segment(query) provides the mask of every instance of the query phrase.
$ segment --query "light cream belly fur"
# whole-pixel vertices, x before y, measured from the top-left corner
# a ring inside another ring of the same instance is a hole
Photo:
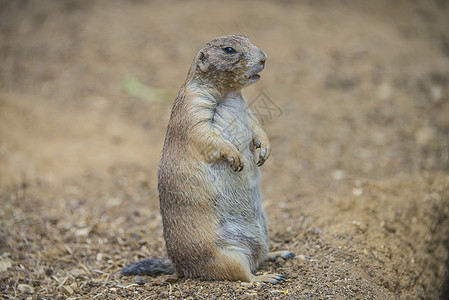
[[[256,165],[256,159],[252,142],[252,135],[249,112],[246,101],[241,97],[222,100],[217,107],[214,119],[215,130],[225,139],[235,145],[242,155],[244,166],[242,172],[234,172],[225,160],[218,161],[207,166],[210,177],[216,179],[212,184],[215,196],[214,203],[215,211],[218,217],[218,228],[216,246],[223,249],[242,252],[246,257],[253,272],[266,257],[268,252],[268,244],[267,229],[264,212],[261,204],[260,173]],[[222,178],[227,178],[224,183]]]

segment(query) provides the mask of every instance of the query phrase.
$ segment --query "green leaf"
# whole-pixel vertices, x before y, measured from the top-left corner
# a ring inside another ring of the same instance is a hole
[[[142,100],[150,102],[165,101],[168,99],[169,95],[165,90],[151,87],[142,83],[135,78],[128,75],[123,81],[123,85],[127,93],[133,96]]]

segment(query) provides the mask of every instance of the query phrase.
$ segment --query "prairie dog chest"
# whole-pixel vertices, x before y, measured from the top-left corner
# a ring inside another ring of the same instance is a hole
[[[230,142],[240,150],[238,151],[246,151],[250,147],[252,139],[250,112],[245,99],[240,95],[230,95],[219,102],[215,110],[214,119],[214,128],[222,137]]]

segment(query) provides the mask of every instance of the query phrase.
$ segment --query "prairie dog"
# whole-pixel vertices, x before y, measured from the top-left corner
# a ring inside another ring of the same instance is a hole
[[[295,255],[288,251],[269,252],[266,219],[261,202],[260,173],[258,167],[262,165],[270,155],[270,145],[267,135],[251,112],[242,94],[242,89],[259,80],[266,61],[266,54],[250,42],[246,36],[229,35],[214,39],[197,53],[173,106],[160,161],[158,173],[158,186],[165,241],[169,259],[148,259],[131,264],[120,272],[124,275],[139,275],[177,272],[187,277],[208,280],[219,280],[278,283],[286,279],[283,275],[276,274],[252,275],[263,261],[278,257],[291,258]]]

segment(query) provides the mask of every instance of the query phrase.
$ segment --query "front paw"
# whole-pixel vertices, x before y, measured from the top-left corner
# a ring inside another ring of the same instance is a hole
[[[259,154],[259,159],[257,163],[257,166],[262,166],[271,154],[271,146],[267,138],[263,138],[265,139],[255,139],[254,141],[254,145],[256,149],[260,149]]]
[[[239,172],[243,170],[244,165],[241,154],[235,146],[230,143],[224,143],[215,147],[209,146],[203,151],[206,157],[209,162],[215,161],[221,158],[225,158],[229,163],[230,167],[236,172]]]
[[[235,146],[229,143],[222,149],[221,153],[222,157],[226,158],[230,165],[230,166],[235,172],[239,172],[243,170],[244,165],[241,153],[239,151]]]
[[[243,170],[244,164],[240,153],[238,153],[238,155],[233,156],[231,155],[226,157],[229,163],[231,168],[236,172],[240,172]]]

